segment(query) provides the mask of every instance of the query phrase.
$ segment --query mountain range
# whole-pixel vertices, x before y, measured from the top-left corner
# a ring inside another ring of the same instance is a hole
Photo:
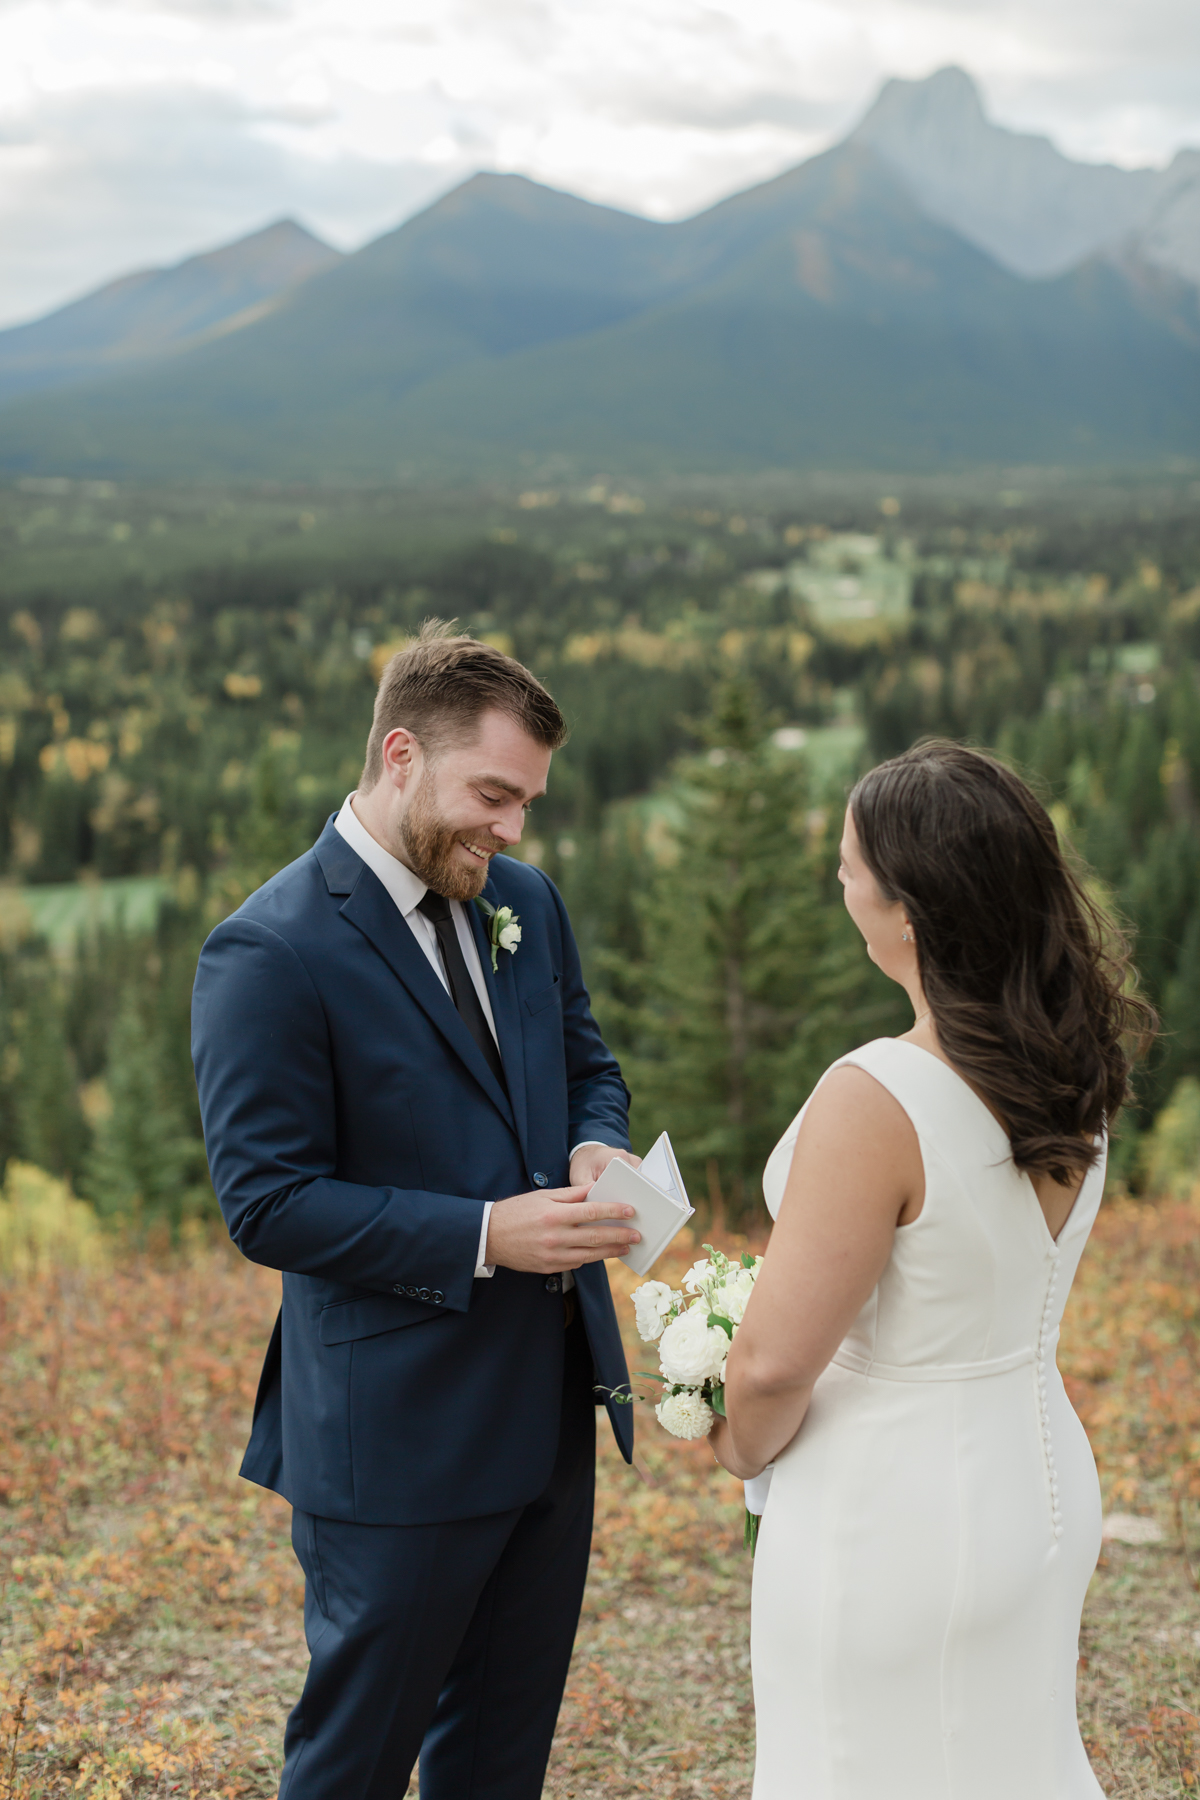
[[[262,318],[293,287],[342,260],[340,253],[294,222],[285,220],[212,252],[194,256],[171,268],[139,271],[119,279],[41,319],[0,332],[0,402],[21,393],[65,386],[197,345]]]
[[[1163,172],[1072,163],[1047,141],[990,124],[970,77],[951,68],[920,82],[891,81],[845,143],[680,223],[655,223],[508,175],[480,174],[355,255],[342,257],[289,222],[177,268],[128,278],[35,323],[0,334],[0,469],[147,478],[387,479],[616,468],[630,473],[767,467],[938,467],[967,463],[1137,463],[1200,458],[1200,151],[1182,151]]]

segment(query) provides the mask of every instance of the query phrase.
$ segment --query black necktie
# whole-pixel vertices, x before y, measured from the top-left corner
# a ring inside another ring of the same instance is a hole
[[[419,909],[434,924],[451,995],[455,1006],[501,1087],[507,1091],[500,1055],[469,972],[459,940],[449,900],[428,889],[419,904]]]

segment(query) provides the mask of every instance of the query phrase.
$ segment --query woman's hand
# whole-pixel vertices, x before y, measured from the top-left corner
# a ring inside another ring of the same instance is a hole
[[[714,1421],[708,1440],[718,1463],[738,1479],[747,1480],[761,1473],[761,1468],[753,1468],[743,1465],[736,1456],[727,1420],[718,1416]]]

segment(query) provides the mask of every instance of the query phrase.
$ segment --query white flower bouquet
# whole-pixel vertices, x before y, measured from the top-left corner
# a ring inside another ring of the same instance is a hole
[[[666,1282],[652,1280],[644,1283],[632,1293],[638,1331],[644,1342],[657,1342],[661,1370],[648,1378],[662,1382],[662,1393],[654,1409],[659,1422],[672,1436],[689,1441],[707,1437],[715,1415],[725,1416],[724,1381],[726,1360],[763,1259],[745,1254],[736,1262],[706,1243],[708,1257],[695,1263],[684,1277],[681,1290],[672,1290]],[[745,1535],[747,1547],[753,1551],[759,1518],[747,1509]]]

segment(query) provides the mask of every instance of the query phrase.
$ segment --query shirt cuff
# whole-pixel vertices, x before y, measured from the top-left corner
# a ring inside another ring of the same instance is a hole
[[[495,1271],[495,1265],[490,1265],[485,1262],[488,1227],[494,1201],[484,1203],[476,1266],[473,1274],[476,1279],[491,1278]]]
[[[582,1140],[573,1147],[569,1153],[568,1163],[572,1162],[575,1155],[582,1149],[588,1147],[602,1147],[606,1148],[613,1147],[596,1140]]]

